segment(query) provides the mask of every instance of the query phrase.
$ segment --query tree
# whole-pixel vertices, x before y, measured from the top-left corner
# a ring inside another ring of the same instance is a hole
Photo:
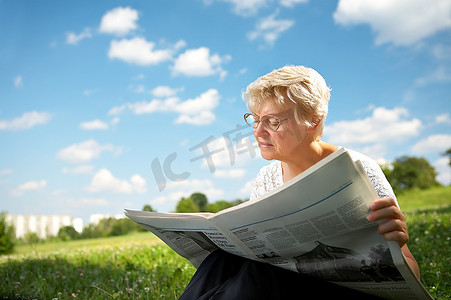
[[[83,230],[80,236],[81,239],[86,239],[97,238],[102,236],[101,232],[100,232],[95,224],[89,224],[83,228]]]
[[[448,164],[451,168],[451,148],[450,148],[443,154],[446,156],[448,156],[449,160]]]
[[[120,219],[115,219],[110,231],[107,235],[112,236],[124,235],[130,233],[130,232],[140,230],[138,229],[143,228],[130,219],[128,218],[124,218]]]
[[[23,237],[23,239],[24,243],[29,244],[35,244],[40,242],[40,238],[38,236],[36,232],[27,232]]]
[[[198,206],[199,210],[199,211],[204,212],[207,210],[208,201],[206,195],[202,193],[198,193],[198,192],[197,193],[193,193],[190,197],[197,206]]]
[[[75,229],[73,226],[65,226],[61,228],[60,228],[57,236],[63,241],[67,241],[77,239],[81,236],[80,235]]]
[[[183,197],[177,204],[176,208],[176,212],[180,213],[195,212],[200,212],[200,210],[198,206],[193,200],[191,197],[187,198],[185,198]]]
[[[386,173],[391,184],[396,192],[400,192],[404,190],[408,190],[416,188],[422,189],[426,189],[431,187],[440,185],[436,179],[437,174],[433,166],[430,165],[428,161],[424,158],[410,157],[404,156],[397,159],[393,164],[393,169],[390,171],[385,170]]]
[[[155,210],[150,206],[152,205],[147,204],[141,209],[144,211],[154,212]]]
[[[208,204],[207,209],[208,213],[209,212],[215,213],[227,208],[229,208],[233,206],[232,203],[229,202],[224,200],[220,200],[213,203]]]
[[[3,254],[7,254],[12,252],[14,248],[15,244],[15,231],[14,226],[10,225],[6,220],[6,213],[1,211],[0,216],[0,255]]]

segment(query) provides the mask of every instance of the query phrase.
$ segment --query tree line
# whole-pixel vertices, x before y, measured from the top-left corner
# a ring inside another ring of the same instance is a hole
[[[442,185],[436,179],[437,173],[434,167],[424,158],[403,156],[397,159],[388,166],[381,166],[384,173],[397,195],[405,191],[415,189],[426,189]],[[123,235],[135,231],[146,231],[144,228],[127,218],[120,219],[110,218],[101,219],[98,224],[90,224],[83,229],[82,233],[77,232],[72,226],[65,226],[60,229],[57,236],[52,238],[64,241],[79,239],[84,239]],[[242,203],[247,200],[237,199],[233,201],[220,200],[213,203],[209,203],[206,195],[200,192],[196,192],[187,197],[182,197],[177,203],[175,212],[181,213],[194,212],[208,212],[215,213],[222,210]],[[0,213],[0,254],[12,253],[15,244],[19,242],[26,243],[35,243],[40,241],[36,233],[28,233],[20,240],[16,240],[14,227],[6,222],[6,212]],[[449,165],[451,168],[451,147],[443,154],[449,158]],[[155,211],[150,205],[145,205],[142,210],[147,211]]]

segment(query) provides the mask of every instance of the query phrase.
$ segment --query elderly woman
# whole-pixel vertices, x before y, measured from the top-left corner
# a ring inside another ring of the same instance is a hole
[[[263,158],[272,162],[260,170],[251,189],[250,201],[258,201],[259,197],[276,188],[303,172],[338,149],[339,147],[320,140],[328,110],[330,90],[322,76],[313,69],[300,66],[286,66],[259,78],[249,85],[243,96],[251,113],[244,115],[246,123],[254,129],[253,133],[258,143]],[[371,298],[352,290],[290,271],[234,256],[222,251],[214,251],[200,266],[187,288],[181,299],[286,299],[294,295],[301,299],[302,294],[313,294],[317,297],[342,296],[348,298]],[[360,153],[347,149],[354,160],[360,160],[380,199],[374,201],[371,205],[371,212],[368,216],[369,221],[379,221],[378,230],[387,240],[396,241],[414,273],[419,277],[419,267],[406,244],[409,238],[407,227],[404,216],[399,209],[393,190],[376,162]]]

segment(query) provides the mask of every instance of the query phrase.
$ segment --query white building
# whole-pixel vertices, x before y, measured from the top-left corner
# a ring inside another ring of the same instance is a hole
[[[56,215],[45,216],[45,215],[38,216],[34,215],[7,215],[7,222],[14,225],[17,238],[21,238],[30,232],[36,233],[39,238],[44,239],[53,236],[57,236],[59,229],[65,226],[73,226],[80,233],[83,227],[83,223],[81,219],[73,219],[67,215],[62,216]]]

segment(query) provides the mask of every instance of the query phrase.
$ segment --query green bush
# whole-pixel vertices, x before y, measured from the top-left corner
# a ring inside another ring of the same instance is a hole
[[[6,213],[2,212],[1,214],[0,212],[0,255],[3,254],[7,254],[12,252],[14,248],[15,244],[15,231],[13,226],[8,224],[6,220]]]
[[[60,228],[58,232],[58,238],[59,238],[63,241],[67,241],[77,239],[80,237],[80,234],[76,231],[74,227],[70,226],[63,226],[65,227]]]

